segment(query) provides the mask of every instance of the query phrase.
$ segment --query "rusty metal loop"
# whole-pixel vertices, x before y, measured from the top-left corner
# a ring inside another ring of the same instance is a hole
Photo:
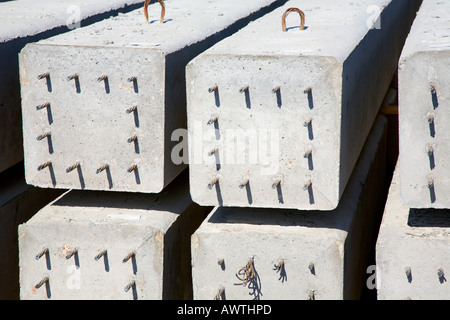
[[[237,283],[234,285],[244,285],[244,286],[250,282],[253,278],[255,274],[254,269],[254,260],[250,259],[246,265],[238,271],[239,272],[234,275],[243,283]]]
[[[145,0],[144,7],[144,13],[147,25],[149,23],[148,8],[148,6],[152,0]],[[160,23],[163,23],[165,14],[165,5],[163,1],[164,0],[156,0],[160,3],[161,7],[161,12]]]
[[[301,21],[300,30],[304,30],[305,24],[305,16],[304,12],[297,8],[288,8],[284,13],[282,17],[282,28],[283,32],[285,32],[287,31],[286,26],[286,18],[290,12],[295,12],[299,13]]]

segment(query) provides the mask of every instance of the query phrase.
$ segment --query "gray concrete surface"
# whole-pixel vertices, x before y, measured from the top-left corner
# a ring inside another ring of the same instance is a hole
[[[376,236],[376,221],[380,219],[383,212],[384,198],[386,147],[386,119],[381,115],[375,123],[339,205],[334,211],[305,211],[259,208],[238,208],[216,207],[191,238],[194,299],[203,299],[210,300],[214,298],[233,300],[263,299],[274,300],[300,300],[313,299],[322,300],[345,299],[359,299],[364,285],[370,253],[375,246]],[[245,272],[240,269],[245,267],[251,257],[253,260],[254,273],[247,276],[249,280],[245,284]]]
[[[450,42],[448,38],[448,30],[450,26],[450,3],[436,0],[425,0],[422,5],[406,42],[399,65],[399,169],[401,192],[401,201],[405,206],[413,208],[450,208],[450,165],[448,160],[450,156],[450,134],[448,129],[450,125],[450,96],[447,89],[450,84],[449,68],[450,62]]]
[[[292,208],[306,210],[331,210],[336,208],[395,72],[402,47],[420,1],[384,0],[352,1],[300,1],[292,0],[221,42],[192,61],[187,68],[189,147],[192,197],[198,204],[249,207]],[[281,17],[288,7],[298,7],[306,14],[306,30],[299,31],[299,16],[294,12],[287,17],[287,32],[282,32]],[[372,30],[370,23],[374,8],[380,15]],[[217,85],[213,94],[207,90]],[[208,154],[217,147],[213,156]]]
[[[35,299],[63,300],[68,299],[92,299],[99,300],[118,299],[123,300],[132,299],[139,300],[156,299],[192,299],[192,289],[190,261],[190,237],[212,208],[200,207],[191,201],[188,190],[188,173],[184,172],[160,194],[146,194],[71,190],[44,208],[26,223],[19,226],[20,297],[24,300]],[[35,258],[44,248],[48,250],[39,260]],[[49,280],[41,286],[35,286],[47,276]],[[76,248],[78,252],[67,258],[66,256]],[[124,288],[134,281],[127,292]],[[106,254],[94,259],[106,249]],[[134,255],[123,261],[133,251]]]
[[[138,10],[26,46],[20,55],[24,146],[27,183],[42,187],[144,192],[159,192],[185,168],[186,164],[172,161],[172,148],[179,143],[171,140],[174,130],[186,128],[185,75],[185,66],[194,57],[215,43],[283,2],[274,0],[258,0],[244,4],[239,0],[213,2],[204,0],[187,1],[170,0],[166,2],[164,23],[159,23],[160,7],[158,3],[150,6],[150,23],[146,25],[142,8]],[[36,170],[39,166],[49,160],[53,165],[41,171]],[[52,136],[39,141],[35,138],[50,131]],[[77,170],[67,173],[65,169],[79,162]],[[36,110],[36,106],[50,102],[50,108]],[[38,80],[37,75],[49,72],[49,78]],[[106,164],[110,167],[96,175],[97,169]],[[74,74],[79,75],[76,80],[67,81],[67,77]],[[107,75],[106,80],[96,81],[101,75]],[[134,165],[138,168],[131,173],[127,170]]]
[[[26,184],[23,171],[23,163],[19,163],[0,174],[0,268],[2,271],[0,274],[0,300],[14,300],[19,299],[19,265],[18,261],[19,251],[17,232],[18,225],[27,221],[37,212],[64,192],[64,190],[46,190],[33,187]]]
[[[126,12],[139,7],[143,4],[143,0],[123,0],[89,1],[75,0],[71,1],[51,0],[17,0],[0,3],[0,172],[23,160],[23,156],[21,117],[21,108],[18,59],[18,53],[28,43],[33,42],[68,31],[75,27],[88,24],[122,12]]]
[[[450,209],[412,209],[402,204],[400,197],[401,182],[400,178],[401,172],[397,166],[390,188],[376,246],[376,259],[377,295],[379,300],[402,300],[406,299],[419,300],[447,300],[450,296],[450,286],[447,279],[450,268],[450,255],[448,250],[450,243]]]

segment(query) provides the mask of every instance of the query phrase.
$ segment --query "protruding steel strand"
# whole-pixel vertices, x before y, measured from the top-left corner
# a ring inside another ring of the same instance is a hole
[[[80,167],[81,163],[80,162],[76,162],[76,163],[67,168],[66,169],[66,173],[68,173],[74,170],[79,167]]]
[[[36,289],[40,288],[43,285],[49,281],[49,277],[48,276],[44,276],[35,286]]]
[[[103,75],[97,78],[97,82],[100,82],[108,79],[108,76],[107,75]]]
[[[67,77],[67,79],[68,81],[76,79],[80,78],[79,77],[77,73],[76,73],[74,74],[73,74]]]
[[[47,254],[48,254],[49,250],[48,248],[43,248],[35,257],[36,260],[38,260],[43,256]]]
[[[109,165],[107,164],[105,164],[103,165],[96,170],[97,175],[98,174],[105,170],[109,168]]]
[[[94,260],[97,261],[102,257],[107,254],[107,251],[108,250],[104,249],[102,250],[95,256]]]
[[[43,139],[51,136],[51,132],[46,132],[36,137],[37,140],[39,141],[43,140]]]
[[[132,280],[131,282],[124,287],[124,291],[127,292],[132,288],[134,287],[136,283],[135,280]]]
[[[125,113],[129,114],[137,110],[137,106],[133,106],[131,107],[125,111],[127,112]]]
[[[127,172],[131,173],[132,172],[136,170],[137,170],[137,164],[134,164],[130,166],[127,170]]]
[[[78,248],[75,248],[69,252],[65,257],[67,259],[69,259],[73,256],[78,253]]]
[[[130,252],[123,260],[123,263],[125,263],[130,259],[133,257],[135,257],[136,254],[135,251]]]
[[[50,161],[48,161],[44,163],[39,166],[38,166],[37,170],[40,171],[47,167],[51,166],[52,164],[52,162]]]
[[[44,103],[40,105],[36,106],[36,110],[39,110],[50,107],[50,103],[49,102],[45,102],[47,103]]]
[[[214,185],[216,185],[219,181],[219,177],[216,176],[214,177],[213,178],[208,185],[208,188],[211,189],[212,189]]]
[[[48,78],[50,74],[47,72],[45,73],[40,74],[37,76],[38,80],[40,80],[46,78]]]

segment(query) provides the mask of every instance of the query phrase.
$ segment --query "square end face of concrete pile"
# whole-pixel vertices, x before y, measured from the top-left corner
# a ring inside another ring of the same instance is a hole
[[[163,274],[168,230],[189,202],[185,200],[171,204],[155,195],[148,195],[124,193],[96,192],[74,190],[68,192],[38,213],[26,223],[19,226],[19,250],[21,299],[50,299],[54,300],[69,299],[160,300],[163,296],[164,279]],[[184,192],[185,198],[189,199],[188,193]]]
[[[424,209],[410,208],[402,204],[400,198],[400,171],[397,165],[390,188],[376,246],[377,284],[377,294],[378,300],[446,300],[450,295],[450,287],[447,281],[450,268],[450,256],[448,252],[450,228],[450,210],[430,208]]]
[[[191,187],[191,195],[194,201],[202,205],[218,205],[223,206],[285,208],[311,210],[333,210],[337,205],[342,192],[339,177],[340,114],[342,63],[332,57],[275,55],[263,56],[251,55],[245,56],[211,53],[207,51],[189,64],[187,68],[187,76],[189,163]]]
[[[436,49],[436,51],[430,51],[418,52],[403,58],[400,63],[399,76],[399,170],[401,186],[401,200],[404,205],[413,208],[450,208],[450,166],[448,160],[450,156],[450,135],[448,129],[450,125],[450,94],[446,88],[450,88],[450,50]]]
[[[20,55],[20,65],[25,163],[25,171],[27,183],[41,187],[75,189],[127,191],[157,193],[169,182],[164,174],[167,162],[172,160],[165,155],[165,103],[164,92],[165,56],[160,50],[135,50],[131,48],[106,48],[36,44],[27,45]]]
[[[382,206],[377,204],[384,196],[382,191],[385,184],[384,174],[386,142],[386,119],[379,116],[347,187],[337,208],[331,212],[323,211],[306,211],[260,208],[242,208],[216,207],[191,237],[193,290],[195,299],[290,299],[295,300],[318,299],[358,299],[361,293],[363,282],[368,260],[368,253],[373,244],[370,239],[374,222],[382,212]]]

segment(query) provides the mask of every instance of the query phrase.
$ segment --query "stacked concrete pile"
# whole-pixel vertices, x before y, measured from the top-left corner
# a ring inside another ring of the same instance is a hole
[[[244,5],[236,0],[224,2],[170,0],[150,5],[148,24],[141,9],[26,46],[20,55],[25,171],[27,182],[38,187],[73,189],[43,209],[19,229],[21,299],[192,299],[190,252],[190,236],[212,208],[194,204],[189,194],[188,173],[181,154],[172,155],[181,141],[172,138],[173,133],[186,131],[185,66],[195,56],[256,18],[280,5],[280,0],[258,0]]]
[[[378,299],[449,299],[450,289],[446,279],[446,274],[450,268],[450,256],[448,252],[450,228],[450,167],[448,161],[450,155],[449,128],[450,124],[449,97],[447,88],[450,84],[450,78],[448,73],[450,46],[448,38],[450,3],[432,0],[424,0],[405,45],[399,65],[399,160],[389,194],[377,244],[377,265]]]
[[[139,0],[114,0],[103,2],[75,0],[63,5],[60,0],[37,0],[33,1],[15,0],[0,3],[0,245],[0,266],[3,271],[0,275],[0,299],[19,299],[19,280],[17,226],[26,221],[40,209],[61,194],[64,190],[45,190],[27,185],[24,178],[23,165],[22,133],[20,84],[19,79],[18,54],[23,47],[28,43],[68,31],[72,28],[94,22],[119,13],[124,12],[137,8],[136,4],[141,5]]]
[[[421,1],[361,1],[350,3],[337,1],[298,1],[292,0],[242,29],[197,57],[187,67],[187,97],[190,188],[193,200],[199,204],[217,206],[192,237],[192,258],[194,299],[343,299],[360,297],[370,252],[374,247],[376,237],[375,222],[381,215],[383,202],[386,120],[376,116],[396,70],[399,55]],[[378,8],[377,19],[371,20],[368,11]]]

